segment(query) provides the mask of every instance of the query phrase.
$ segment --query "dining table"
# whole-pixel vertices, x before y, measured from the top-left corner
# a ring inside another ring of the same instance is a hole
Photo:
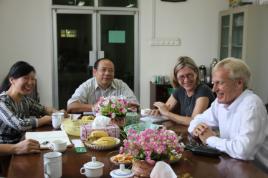
[[[234,159],[225,154],[222,154],[218,156],[207,156],[194,154],[190,151],[183,151],[181,159],[171,165],[172,168],[177,176],[181,178],[254,178],[261,178],[268,177],[268,175],[258,168],[250,161],[246,161]],[[79,173],[84,164],[90,161],[94,155],[98,161],[104,163],[103,177],[102,175],[101,178],[106,178],[111,177],[109,172],[120,167],[110,161],[110,157],[118,154],[119,148],[112,150],[94,150],[87,147],[87,152],[79,153],[75,151],[74,147],[68,147],[66,151],[62,155],[62,178],[83,178],[86,176]],[[8,171],[8,178],[43,178],[44,176],[43,155],[51,150],[42,150],[41,153],[20,155],[12,155]],[[179,125],[167,120],[166,122],[160,123],[166,127],[166,128],[174,131],[184,139],[182,139],[185,144],[188,142],[189,135],[187,131],[187,126]],[[50,131],[54,130],[51,125],[33,129],[30,131]],[[73,136],[68,136],[71,139],[78,138]]]

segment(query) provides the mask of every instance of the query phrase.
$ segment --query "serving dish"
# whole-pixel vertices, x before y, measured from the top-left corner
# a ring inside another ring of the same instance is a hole
[[[69,135],[76,136],[80,136],[80,126],[88,124],[94,120],[87,119],[89,118],[81,119],[74,120],[70,118],[66,118],[68,119],[64,119],[61,124],[61,130],[63,130]]]
[[[113,138],[116,140],[116,144],[114,145],[106,145],[108,146],[102,145],[95,145],[90,142],[87,141],[83,143],[89,148],[95,150],[101,150],[99,151],[104,150],[109,150],[117,148],[120,144],[121,143],[120,139],[116,138]]]
[[[111,157],[110,156],[110,161],[114,164],[118,166],[121,164],[123,164],[127,166],[131,165],[133,160],[133,156],[125,154],[119,154],[115,155]]]

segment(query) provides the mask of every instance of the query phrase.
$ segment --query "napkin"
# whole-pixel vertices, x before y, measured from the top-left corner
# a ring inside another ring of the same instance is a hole
[[[104,128],[108,125],[109,125],[109,124],[111,120],[111,118],[105,116],[99,115],[97,115],[94,120],[92,124],[92,127],[93,129]]]
[[[166,163],[163,161],[158,161],[155,165],[150,175],[150,178],[177,178],[177,176],[173,170],[170,166],[170,165]]]

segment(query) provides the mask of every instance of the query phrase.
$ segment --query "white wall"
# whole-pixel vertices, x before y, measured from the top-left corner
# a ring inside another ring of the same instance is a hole
[[[228,8],[228,0],[187,0],[186,2],[174,3],[163,2],[159,0],[156,0],[157,13],[156,16],[156,37],[180,37],[182,44],[181,46],[164,46],[158,47],[149,45],[152,35],[152,0],[140,0],[140,72],[140,90],[141,98],[140,102],[142,107],[149,107],[149,81],[153,75],[158,74],[169,75],[178,56],[184,55],[188,55],[194,58],[198,65],[203,64],[208,65],[213,57],[217,57],[218,45],[218,11]],[[0,58],[1,62],[0,69],[0,81],[4,78],[10,67],[15,61],[22,59],[27,61],[34,65],[37,71],[38,85],[42,104],[48,105],[52,105],[52,60],[51,13],[49,0],[0,0]]]
[[[51,24],[50,1],[48,0],[1,0],[0,3],[0,70],[0,80],[2,81],[4,77],[8,72],[10,66],[18,60],[24,60],[32,64],[35,68],[37,72],[38,86],[38,90],[40,94],[41,103],[47,105],[52,105],[52,59]]]
[[[223,10],[228,8],[228,1],[220,0],[189,0],[185,2],[175,3],[164,2],[157,0],[156,7],[156,37],[164,38],[177,37],[181,38],[181,46],[150,46],[150,40],[152,36],[152,0],[141,0],[140,25],[141,26],[140,33],[140,62],[141,66],[140,83],[141,84],[140,91],[142,97],[140,100],[142,107],[149,107],[149,82],[153,75],[171,75],[177,58],[182,55],[186,55],[192,57],[196,62],[199,65],[203,64],[208,65],[214,57],[218,57],[218,43],[219,11]]]
[[[267,21],[268,13],[268,7],[266,7],[266,10],[262,11],[260,16],[259,20],[261,23],[262,24],[258,30],[259,30],[258,34],[265,34],[261,36],[259,36],[259,46],[261,47],[259,53],[259,61],[257,60],[259,62],[258,67],[256,71],[258,71],[258,74],[256,80],[256,84],[258,87],[256,90],[256,92],[261,98],[264,102],[264,103],[268,103],[268,85],[267,78],[268,58],[268,43],[267,45],[268,39],[268,33],[267,35],[268,29],[268,25]]]

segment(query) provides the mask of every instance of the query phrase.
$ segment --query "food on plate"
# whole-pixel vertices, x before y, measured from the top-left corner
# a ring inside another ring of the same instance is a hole
[[[117,141],[115,137],[110,137],[104,136],[106,137],[102,137],[92,142],[93,145],[102,146],[113,146],[117,144]]]
[[[90,137],[100,138],[103,137],[108,137],[109,136],[108,133],[102,130],[94,130],[96,131],[92,131],[90,135]]]
[[[120,142],[120,140],[114,137],[109,136],[109,135],[106,131],[100,130],[97,130],[93,131],[88,135],[86,144],[89,144],[95,146],[108,147],[112,147],[118,145]]]
[[[84,116],[80,119],[75,119],[77,120],[73,119],[70,120],[72,125],[75,126],[80,127],[81,125],[85,125],[93,121],[94,120],[94,117],[93,116]],[[91,119],[92,117],[93,117],[93,119]]]
[[[112,157],[111,156],[111,161],[115,163],[122,164],[131,164],[133,159],[133,156],[129,154],[118,154],[116,155]]]
[[[94,116],[82,116],[81,121],[82,123],[86,123],[86,124],[94,120]]]
[[[90,134],[90,135],[87,136],[87,140],[90,144],[91,143],[96,140],[102,137],[108,137],[109,136],[107,132],[102,130],[94,130],[96,131],[92,131]]]

